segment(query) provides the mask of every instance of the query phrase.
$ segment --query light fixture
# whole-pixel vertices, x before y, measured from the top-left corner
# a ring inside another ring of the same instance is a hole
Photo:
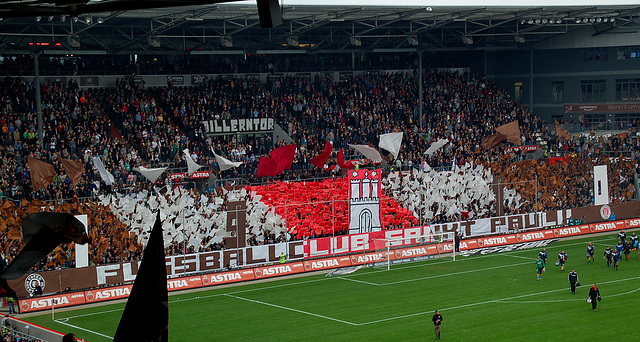
[[[595,22],[595,19],[594,18],[590,18],[589,21],[591,23]]]
[[[296,47],[299,47],[299,43],[298,36],[293,35],[286,37],[287,43],[290,46]]]
[[[584,23],[588,23],[589,19],[588,21],[588,18],[584,18],[583,21]]]
[[[611,23],[615,22],[615,18],[613,17],[611,17],[610,20]]]
[[[596,18],[596,22],[599,23],[602,21],[602,18]]]
[[[98,18],[97,21],[98,24],[102,24],[104,21],[104,19],[102,18]]]
[[[67,37],[67,43],[73,48],[80,48],[80,40],[79,36],[75,35],[71,35]]]
[[[533,20],[531,19],[529,19],[528,22],[528,24],[533,24]]]
[[[407,37],[407,41],[410,45],[414,46],[418,46],[419,45],[419,41],[417,35],[411,35]]]
[[[62,16],[61,17],[61,22],[65,22],[66,21],[66,17],[68,16],[64,15]]]
[[[609,21],[609,18],[605,17],[603,20],[604,23],[605,21],[605,23]]]
[[[73,18],[73,23],[77,23],[78,22],[78,18],[76,17]]]
[[[157,36],[149,36],[147,40],[149,46],[154,48],[158,48],[161,47],[160,41],[159,40]]]
[[[49,16],[48,19],[49,23],[50,22],[54,19],[54,16]]]
[[[225,47],[232,47],[233,45],[232,37],[227,35],[223,35],[225,36],[220,37],[220,41],[222,46]]]
[[[432,7],[426,7],[426,11],[429,12],[431,12],[433,10]]]
[[[466,36],[466,35],[461,37],[463,43],[467,45],[473,45],[474,42],[472,37]]]
[[[541,20],[540,19],[536,19],[535,22],[536,24],[540,24],[541,22]]]
[[[518,43],[524,43],[525,41],[524,37],[518,34],[517,34],[513,36],[515,42]]]
[[[580,24],[581,23],[581,19],[579,18],[578,17],[575,21],[576,24]]]
[[[542,19],[542,24],[547,24],[548,20],[546,19]]]
[[[362,42],[360,38],[361,37],[355,36],[350,36],[349,40],[350,40],[351,45],[356,46],[362,46]]]
[[[41,20],[41,16],[37,16],[36,18],[36,22],[40,22]]]
[[[521,20],[520,24],[522,25],[525,24],[526,21],[524,20],[525,19]]]

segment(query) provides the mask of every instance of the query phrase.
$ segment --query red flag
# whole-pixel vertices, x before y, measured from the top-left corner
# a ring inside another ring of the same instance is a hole
[[[277,172],[282,173],[286,170],[291,168],[295,154],[296,149],[297,145],[294,144],[282,146],[272,151],[271,154],[272,159],[274,160],[277,166]]]
[[[37,191],[44,188],[50,184],[53,180],[56,175],[54,166],[50,164],[35,158],[29,157],[28,160],[29,165],[33,191]]]
[[[311,163],[321,169],[323,169],[324,165],[330,156],[332,151],[333,146],[332,145],[329,141],[326,141],[323,152],[320,154],[316,156],[311,159]]]
[[[257,177],[269,176],[273,176],[277,175],[278,171],[278,167],[274,159],[270,157],[266,156],[262,156],[260,160],[257,173]]]
[[[353,169],[354,167],[350,160],[345,163],[344,158],[344,151],[342,147],[338,153],[337,160],[337,162],[340,168]]]

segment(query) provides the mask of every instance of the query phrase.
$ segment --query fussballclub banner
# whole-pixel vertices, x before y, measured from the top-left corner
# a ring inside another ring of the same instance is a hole
[[[364,170],[351,170],[348,172],[349,188],[349,208],[350,214],[349,233],[353,234],[374,232],[382,230],[380,209],[381,179],[381,169],[371,170],[366,169]]]
[[[432,258],[435,254],[452,253],[453,245],[451,241],[427,243],[420,239],[410,238],[414,232],[403,232],[408,240],[413,240],[413,246],[388,250],[367,251],[360,248],[360,252],[342,256],[333,256],[302,261],[273,264],[260,267],[167,279],[167,290],[173,291],[274,277],[343,267],[402,262],[408,260],[422,260]],[[534,248],[546,245],[563,237],[640,227],[640,218],[625,220],[588,224],[493,236],[463,239],[460,243],[461,254],[485,254],[525,248]],[[119,285],[55,295],[19,299],[20,312],[30,312],[50,309],[54,306],[61,307],[125,298],[130,295],[131,285]],[[360,237],[354,241],[361,241]]]

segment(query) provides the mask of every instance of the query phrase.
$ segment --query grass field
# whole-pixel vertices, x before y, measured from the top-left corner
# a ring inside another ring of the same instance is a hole
[[[622,260],[618,271],[606,267],[602,254],[606,245],[614,246],[615,236],[611,235],[559,241],[548,246],[549,264],[542,280],[536,281],[534,261],[540,249],[515,251],[457,258],[455,262],[448,258],[393,266],[391,271],[374,268],[363,268],[350,275],[335,277],[316,275],[186,293],[173,294],[169,298],[170,341],[421,341],[434,339],[432,317],[436,308],[443,316],[442,341],[574,341],[633,340],[640,322],[640,262],[636,251],[632,252],[630,261]],[[110,341],[115,332],[124,303],[56,312],[56,321],[52,321],[50,312],[27,318],[31,322],[63,332],[72,331],[89,341]],[[592,282],[598,283],[603,298],[596,313],[585,300]],[[582,285],[574,296],[570,293],[567,273],[575,267]],[[554,266],[557,255],[563,249],[569,254],[565,272]],[[589,265],[586,260],[586,245],[590,240],[595,244],[597,261]],[[146,325],[141,317],[141,330]]]

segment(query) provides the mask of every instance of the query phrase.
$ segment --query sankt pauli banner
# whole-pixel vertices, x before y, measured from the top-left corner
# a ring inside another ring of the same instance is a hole
[[[440,243],[433,243],[402,248],[393,249],[388,252],[384,250],[357,253],[343,256],[333,256],[324,258],[290,262],[246,269],[168,279],[167,284],[168,291],[174,291],[275,277],[364,264],[430,256],[442,253],[448,253],[452,251],[453,245],[451,241]],[[587,224],[511,234],[462,239],[459,248],[463,251],[490,247],[527,244],[539,241],[593,233],[640,227],[640,218]],[[54,307],[64,307],[129,297],[131,286],[130,284],[74,292],[70,292],[47,296],[20,299],[19,306],[22,312],[30,312],[50,309]]]
[[[277,262],[281,253],[285,253],[288,261],[301,261],[305,258],[357,253],[373,249],[376,245],[369,243],[375,239],[388,238],[404,238],[408,239],[395,242],[394,247],[413,244],[412,237],[427,235],[432,232],[438,233],[455,232],[461,228],[467,238],[493,235],[525,230],[532,231],[565,225],[569,218],[580,220],[584,218],[586,223],[601,222],[614,214],[619,219],[634,217],[640,210],[640,201],[636,201],[604,206],[596,206],[555,211],[498,217],[400,229],[290,242],[271,245],[255,246],[166,257],[167,273],[170,278],[199,273],[210,273],[224,269],[229,265],[236,265],[240,268],[264,265]],[[29,274],[15,280],[8,281],[21,297],[27,297],[32,291],[38,283],[45,293],[63,292],[67,289],[91,288],[132,282],[137,272],[138,262],[129,262],[73,269],[69,269]]]

